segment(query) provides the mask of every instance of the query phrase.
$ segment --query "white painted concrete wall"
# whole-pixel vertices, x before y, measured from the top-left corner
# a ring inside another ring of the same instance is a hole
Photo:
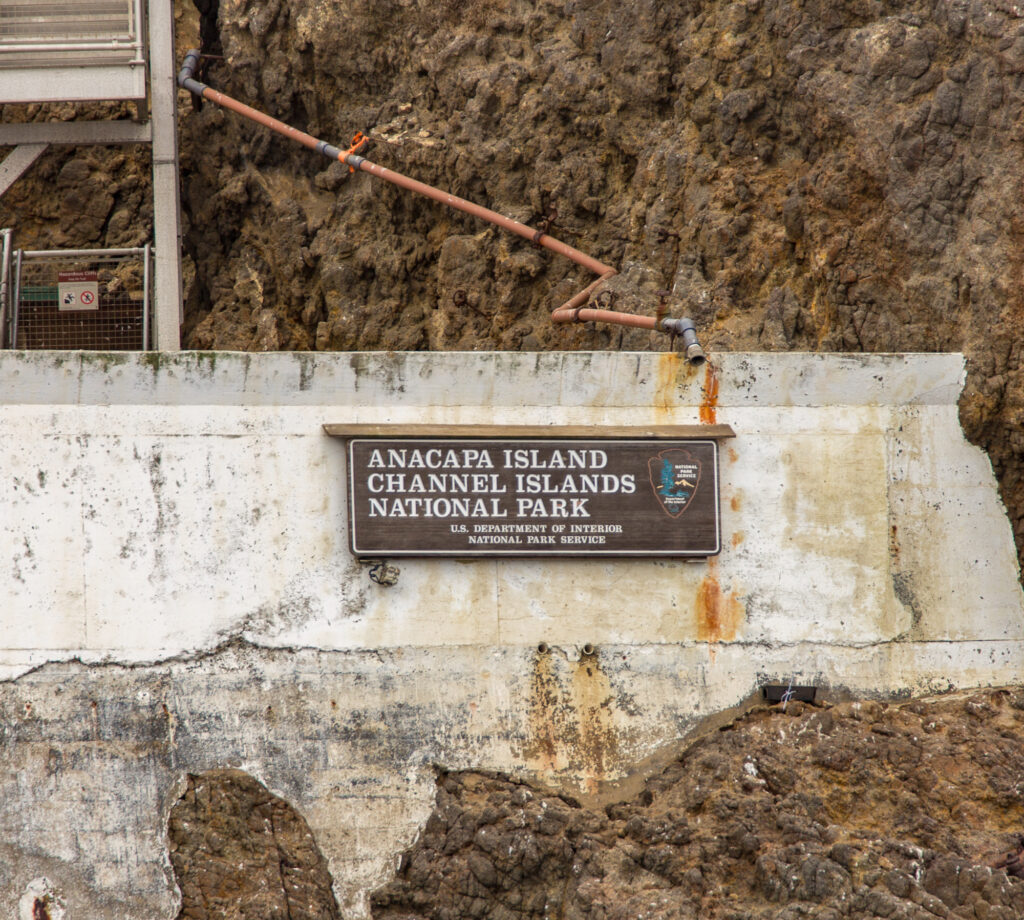
[[[24,884],[43,874],[64,888],[70,916],[174,916],[176,898],[162,847],[166,813],[183,772],[230,765],[248,769],[304,812],[326,854],[343,904],[360,917],[365,892],[381,881],[430,809],[433,763],[528,773],[585,792],[626,776],[634,763],[684,735],[701,717],[737,703],[768,679],[883,694],[1008,683],[1021,679],[1024,613],[1011,532],[986,455],[964,441],[955,407],[965,374],[961,356],[716,355],[717,408],[709,376],[666,354],[247,354],[113,355],[0,352],[0,657],[2,729],[14,772],[47,777],[47,791],[0,777],[0,840],[21,853],[8,879],[0,868],[0,914],[11,914]],[[323,435],[323,423],[644,425],[700,422],[701,408],[738,432],[721,446],[723,553],[705,564],[658,560],[401,560],[398,585],[378,587],[347,551],[343,442]],[[55,744],[80,751],[76,770],[47,772],[48,750]]]

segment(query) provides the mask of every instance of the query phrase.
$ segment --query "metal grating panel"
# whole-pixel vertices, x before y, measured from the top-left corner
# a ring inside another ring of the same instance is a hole
[[[113,64],[139,64],[143,61],[140,22],[142,17],[140,0],[0,0],[0,68],[41,68],[75,66],[92,67]]]
[[[42,42],[60,40],[70,42],[107,40],[129,42],[135,38],[133,3],[128,0],[79,0],[75,2],[54,2],[50,0],[17,0],[17,2],[0,2],[0,44],[23,42]]]
[[[61,253],[20,252],[15,310],[13,320],[13,348],[21,349],[141,350],[147,348],[149,281],[148,248],[134,250]],[[98,308],[93,310],[61,310],[59,302],[59,275],[69,272],[96,272],[99,292]]]
[[[145,0],[0,0],[0,103],[114,99],[137,99],[145,97]]]

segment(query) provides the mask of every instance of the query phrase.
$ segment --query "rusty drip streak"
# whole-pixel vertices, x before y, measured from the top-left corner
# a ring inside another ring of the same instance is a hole
[[[192,77],[200,57],[198,51],[189,51],[178,78],[179,85],[209,101],[226,108],[324,155],[396,185],[491,223],[569,259],[599,276],[596,280],[552,313],[552,320],[557,323],[598,321],[663,332],[656,318],[607,310],[581,309],[596,289],[607,280],[617,274],[617,270],[557,239],[494,211],[374,163],[349,151],[344,151],[197,81]]]
[[[701,424],[714,424],[717,420],[717,410],[719,390],[719,384],[717,372],[710,362],[706,365],[705,376],[704,395],[699,410],[699,416]]]

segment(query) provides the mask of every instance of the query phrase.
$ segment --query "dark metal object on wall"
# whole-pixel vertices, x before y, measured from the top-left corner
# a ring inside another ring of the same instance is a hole
[[[795,701],[813,703],[816,696],[817,686],[803,686],[780,684],[767,684],[762,686],[762,693],[766,702],[773,703],[784,703]]]

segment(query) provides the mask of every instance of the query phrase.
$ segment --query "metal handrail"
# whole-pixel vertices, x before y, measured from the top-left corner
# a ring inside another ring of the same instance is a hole
[[[112,18],[110,30],[97,27],[94,22],[93,34],[77,38],[66,32],[74,32],[73,28],[51,30],[66,33],[59,40],[49,40],[43,35],[31,35],[31,29],[26,29],[30,34],[25,37],[0,33],[0,60],[6,55],[15,55],[27,53],[52,54],[92,52],[135,52],[131,64],[144,63],[145,44],[143,35],[144,15],[143,0],[127,0],[122,11]],[[42,21],[60,25],[62,20],[48,20],[41,15]],[[33,62],[45,67],[46,62]]]
[[[15,277],[13,295],[13,304],[11,324],[11,346],[15,347],[17,343],[17,328],[19,311],[22,261],[22,250],[16,250],[16,260]]]
[[[110,259],[142,254],[147,250],[148,246],[142,247],[115,249],[76,249],[54,250],[22,250],[24,256],[33,259],[41,259],[52,258],[57,259],[80,258],[88,258],[98,260]]]
[[[0,41],[0,53],[55,52],[77,53],[87,51],[130,51],[137,50],[139,43],[133,36],[124,40],[118,39],[111,39],[104,42],[85,40],[79,42],[71,41],[47,43],[32,42]]]

